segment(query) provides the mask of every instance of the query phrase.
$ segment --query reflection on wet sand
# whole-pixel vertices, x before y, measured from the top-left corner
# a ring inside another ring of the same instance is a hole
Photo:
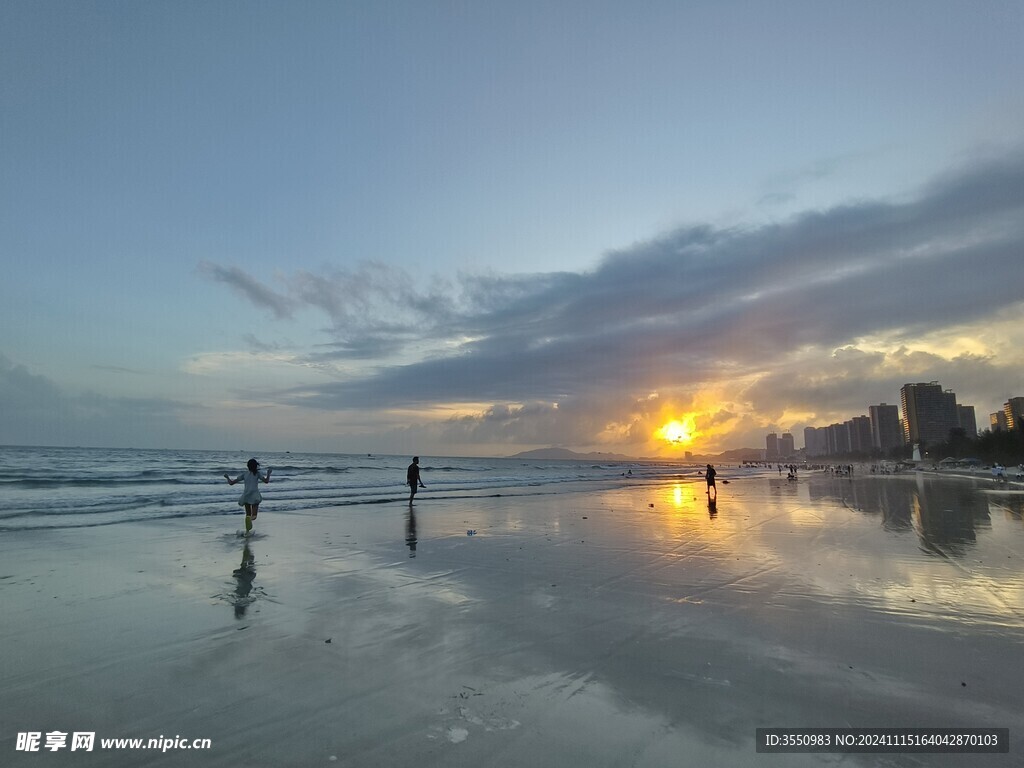
[[[799,483],[788,478],[768,478],[769,493],[774,498],[794,498],[798,496],[800,492],[800,487]]]
[[[410,549],[409,558],[415,558],[417,551],[417,533],[415,513],[410,505],[406,518],[406,534],[405,538],[406,546]]]
[[[1024,494],[1014,494],[1012,495],[1002,494],[997,497],[990,500],[990,508],[994,507],[997,510],[1005,514],[1011,519],[1018,521],[1024,520]]]
[[[235,591],[231,597],[231,602],[234,608],[234,614],[236,619],[244,618],[246,611],[255,599],[252,595],[254,579],[256,575],[255,565],[255,557],[248,538],[244,544],[241,562],[240,566],[232,572],[236,582]]]
[[[982,762],[959,755],[760,755],[753,750],[756,727],[979,726],[1011,727],[1011,754],[985,756],[985,766],[1019,766],[1024,740],[1016,725],[1024,708],[1024,531],[1015,490],[925,477],[836,479],[804,472],[797,483],[752,476],[727,486],[711,520],[702,481],[486,499],[470,508],[463,499],[431,500],[424,557],[407,559],[419,537],[417,514],[373,504],[279,518],[274,537],[244,542],[216,528],[223,520],[84,529],[43,550],[34,536],[0,537],[8,673],[0,680],[10,695],[0,713],[16,729],[48,728],[54,699],[45,681],[60,681],[60,698],[79,702],[97,731],[146,734],[169,723],[177,732],[216,739],[203,768],[226,768],[257,749],[267,765],[409,766],[668,766],[957,766]],[[923,538],[957,553],[944,557],[920,545]],[[948,520],[943,511],[964,507],[970,514]],[[83,768],[105,764],[83,753]],[[469,525],[488,535],[465,537]],[[261,582],[255,585],[255,548]]]
[[[709,517],[714,518],[717,514],[717,487],[712,485],[708,487],[707,494]]]
[[[884,529],[896,532],[912,529],[917,533],[922,550],[945,557],[963,558],[977,539],[977,529],[991,529],[989,502],[974,482],[925,478],[919,474],[914,478],[893,477],[875,478],[824,478],[810,485],[809,492],[811,501],[836,500],[847,507],[870,516],[880,516]]]

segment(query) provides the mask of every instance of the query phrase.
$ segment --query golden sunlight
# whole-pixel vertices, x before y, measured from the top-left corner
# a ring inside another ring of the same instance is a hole
[[[656,434],[657,437],[665,441],[674,445],[689,445],[693,440],[696,432],[694,420],[692,416],[688,416],[681,420],[671,420],[659,429]]]

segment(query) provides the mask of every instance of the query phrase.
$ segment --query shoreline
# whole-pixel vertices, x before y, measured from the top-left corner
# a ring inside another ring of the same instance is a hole
[[[699,478],[560,495],[439,500],[418,494],[411,527],[406,503],[276,514],[269,502],[249,540],[236,537],[242,519],[203,518],[9,534],[0,539],[0,589],[6,602],[0,635],[4,764],[227,766],[257,760],[276,766],[623,765],[660,766],[688,759],[710,765],[827,765],[836,755],[764,755],[753,752],[756,727],[1010,726],[1011,754],[985,758],[993,765],[1012,765],[1024,748],[1024,735],[1011,729],[1024,705],[1024,677],[1017,662],[1024,647],[1024,529],[1018,512],[992,507],[971,483],[930,488],[930,477],[893,484],[862,476],[863,482],[738,478],[722,489],[712,516]],[[14,750],[18,731],[95,731],[98,737],[210,737],[211,750],[162,754],[113,751],[42,756]],[[889,756],[891,765],[960,765],[958,755]],[[850,756],[851,765],[876,765],[873,755]]]

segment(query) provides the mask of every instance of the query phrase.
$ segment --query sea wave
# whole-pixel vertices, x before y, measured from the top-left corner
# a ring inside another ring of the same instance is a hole
[[[0,483],[0,531],[86,526],[185,517],[237,514],[239,489],[228,487],[222,475],[237,476],[252,453],[244,452],[0,447],[0,465],[6,468]],[[421,460],[422,477],[431,497],[482,499],[514,494],[553,494],[569,492],[582,483],[611,487],[617,483],[646,483],[695,477],[696,468],[669,463],[548,461],[460,457],[449,460]],[[280,453],[256,453],[263,468],[273,468],[271,483],[261,487],[267,509],[294,514],[307,510],[402,501],[409,497],[405,482],[408,456]]]

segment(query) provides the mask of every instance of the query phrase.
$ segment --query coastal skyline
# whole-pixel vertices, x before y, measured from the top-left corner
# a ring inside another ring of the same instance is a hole
[[[763,445],[765,431],[828,425],[871,403],[896,403],[904,383],[940,381],[983,418],[1024,391],[1024,131],[1024,8],[1014,3],[821,4],[587,3],[461,5],[449,3],[88,4],[14,1],[0,5],[1,198],[0,389],[0,443],[504,456],[545,446],[663,458]]]

